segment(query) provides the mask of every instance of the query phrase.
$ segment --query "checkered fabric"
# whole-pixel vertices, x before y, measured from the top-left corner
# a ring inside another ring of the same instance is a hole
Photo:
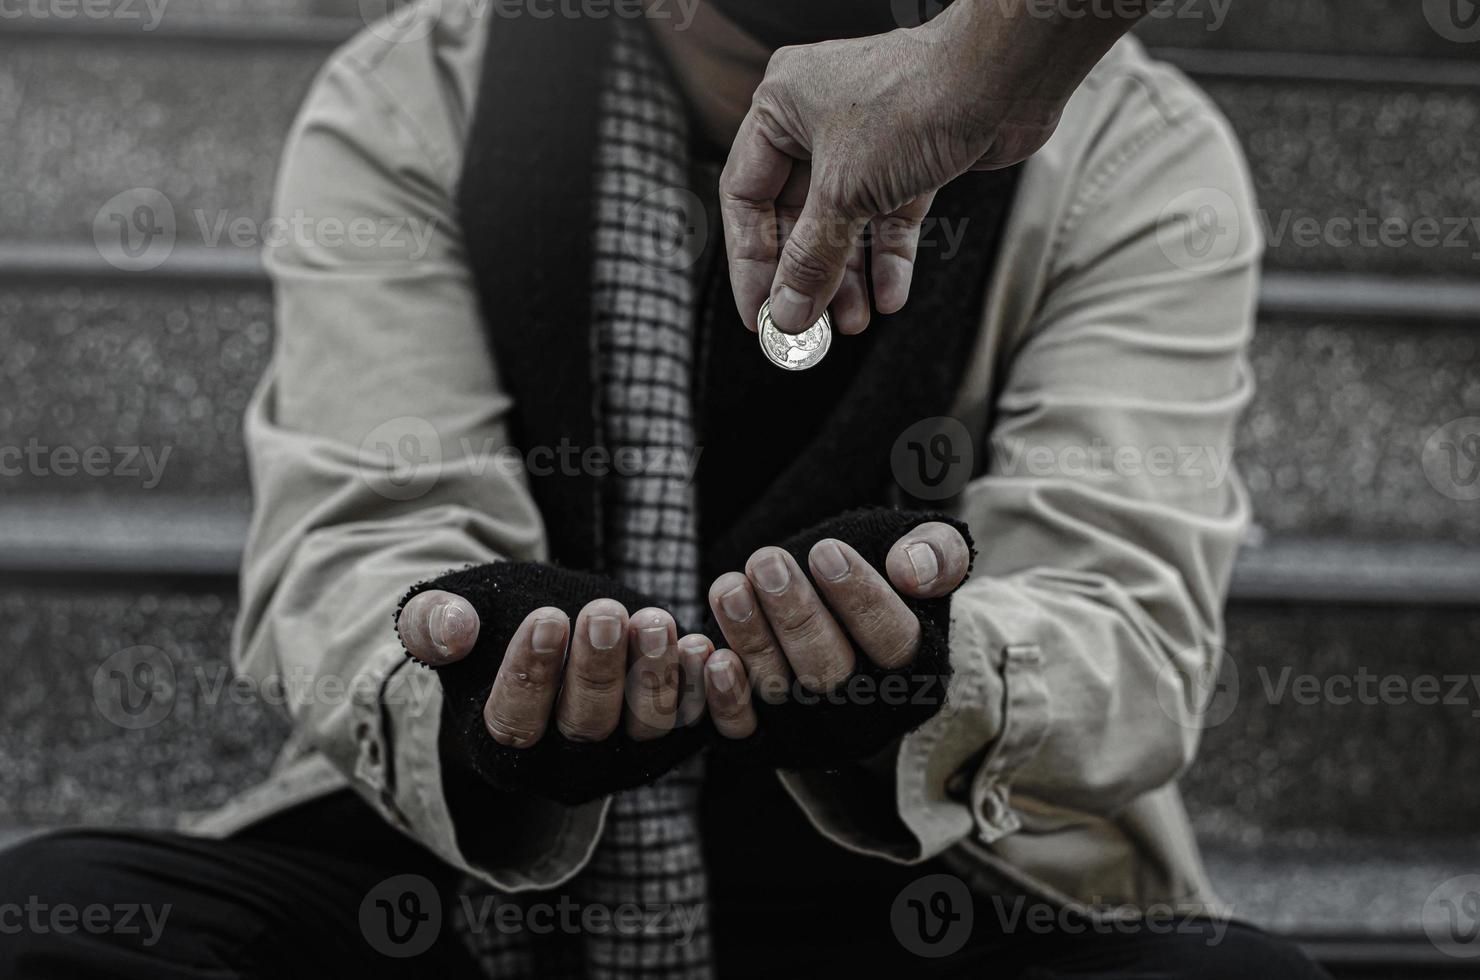
[[[600,134],[597,143],[593,286],[594,342],[600,371],[601,431],[614,464],[603,494],[602,530],[607,573],[671,610],[681,625],[702,620],[696,508],[689,470],[696,444],[691,401],[695,291],[690,271],[696,257],[686,247],[703,209],[688,188],[688,138],[685,110],[639,23],[618,18],[602,90]],[[616,795],[591,862],[562,892],[583,908],[643,910],[641,930],[604,929],[541,937],[483,929],[467,935],[489,977],[578,976],[604,980],[632,978],[706,978],[713,975],[698,814],[703,757],[697,757],[655,783]],[[479,895],[474,904],[519,902],[519,896]]]

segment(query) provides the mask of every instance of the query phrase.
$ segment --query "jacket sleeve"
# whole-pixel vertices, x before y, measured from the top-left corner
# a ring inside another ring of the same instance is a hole
[[[353,47],[332,61],[314,87],[289,139],[275,196],[275,234],[266,259],[275,291],[277,333],[273,361],[247,412],[246,438],[255,492],[255,512],[242,575],[242,609],[234,636],[234,664],[261,684],[282,685],[300,751],[321,753],[379,813],[450,863],[508,889],[549,885],[573,873],[595,843],[604,802],[569,808],[534,800],[506,799],[492,812],[469,815],[489,831],[472,862],[455,829],[437,753],[442,694],[435,675],[407,661],[392,628],[397,602],[413,584],[469,563],[543,558],[543,528],[508,433],[509,399],[501,393],[464,261],[450,195],[457,164],[450,124],[429,113],[418,117],[395,103],[384,87],[397,65],[362,71],[366,53]],[[405,70],[407,89],[433,85],[417,64]],[[383,45],[376,57],[413,59],[412,46]]]
[[[1106,816],[1173,781],[1195,756],[1206,698],[1221,657],[1223,602],[1247,516],[1246,497],[1231,467],[1235,422],[1252,389],[1244,352],[1252,330],[1261,242],[1245,165],[1225,122],[1201,97],[1175,113],[1128,97],[1116,132],[1085,160],[1060,220],[1029,325],[1004,354],[983,475],[967,485],[959,506],[980,551],[973,576],[953,599],[950,645],[954,674],[946,709],[913,733],[880,766],[894,797],[889,820],[858,820],[871,804],[866,782],[857,775],[785,777],[818,825],[855,847],[908,861],[924,859],[969,836],[988,845],[1022,829],[1023,813]]]

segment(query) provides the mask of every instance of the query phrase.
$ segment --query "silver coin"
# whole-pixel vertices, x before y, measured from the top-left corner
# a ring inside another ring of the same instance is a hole
[[[763,303],[758,315],[758,332],[760,345],[766,357],[773,363],[786,370],[799,371],[814,367],[823,360],[829,350],[832,338],[831,319],[827,311],[810,327],[802,333],[793,335],[782,332],[771,319],[769,299]]]

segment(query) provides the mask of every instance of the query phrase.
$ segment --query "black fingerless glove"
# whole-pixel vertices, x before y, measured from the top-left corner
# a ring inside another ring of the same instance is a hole
[[[706,730],[698,725],[649,741],[632,740],[622,727],[600,742],[574,742],[564,737],[552,723],[535,746],[517,748],[500,744],[489,735],[483,721],[483,710],[509,642],[529,612],[544,605],[562,609],[573,623],[583,605],[598,598],[614,598],[632,611],[654,604],[647,597],[606,577],[530,562],[499,562],[457,570],[415,586],[403,598],[396,615],[415,594],[434,589],[454,593],[470,601],[479,616],[479,633],[473,649],[464,659],[435,668],[444,691],[441,748],[443,758],[463,767],[495,789],[511,792],[526,791],[571,805],[653,781],[694,753],[705,742]]]
[[[826,695],[814,695],[794,683],[786,700],[774,705],[752,696],[759,720],[757,732],[746,740],[721,738],[708,721],[650,741],[633,741],[621,728],[602,742],[571,742],[552,725],[533,747],[513,748],[494,741],[484,726],[483,711],[508,643],[530,610],[543,606],[560,607],[573,621],[585,603],[598,598],[615,598],[631,612],[655,602],[606,577],[531,562],[499,562],[457,570],[415,586],[403,598],[396,615],[413,596],[432,589],[464,596],[478,613],[480,628],[474,648],[464,659],[435,668],[444,689],[442,757],[498,791],[531,793],[571,805],[651,782],[708,743],[741,760],[780,769],[836,768],[872,755],[932,717],[944,703],[951,671],[948,646],[950,597],[904,601],[921,622],[918,656],[905,668],[885,671],[860,654],[855,674],[842,687]],[[972,540],[964,523],[939,514],[880,509],[853,511],[800,533],[782,545],[805,570],[810,547],[825,537],[846,541],[883,575],[887,552],[900,537],[921,523],[939,520],[956,528],[971,547]],[[712,616],[704,630],[718,649],[727,643]]]
[[[759,721],[755,734],[745,740],[713,739],[719,750],[765,766],[782,769],[836,769],[879,752],[897,738],[919,727],[943,706],[951,673],[948,642],[951,597],[920,600],[901,596],[921,623],[919,651],[909,666],[894,670],[880,669],[859,652],[855,672],[844,685],[827,694],[812,694],[793,681],[786,700],[772,705],[753,692],[752,700]],[[967,525],[944,515],[879,508],[849,512],[798,534],[782,545],[809,574],[808,553],[818,541],[829,537],[848,543],[886,579],[885,560],[890,549],[902,536],[923,522],[938,521],[956,527],[976,556]],[[721,646],[725,644],[715,619],[711,616],[705,632]]]

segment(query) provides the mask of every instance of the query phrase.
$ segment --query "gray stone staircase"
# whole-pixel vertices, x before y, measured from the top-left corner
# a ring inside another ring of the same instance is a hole
[[[1185,15],[1151,20],[1143,38],[1206,85],[1244,138],[1272,242],[1253,364],[1261,390],[1240,431],[1241,466],[1252,492],[1260,529],[1241,559],[1229,619],[1230,671],[1185,790],[1218,884],[1239,915],[1299,938],[1343,976],[1415,977],[1475,969],[1433,933],[1446,881],[1480,873],[1480,690],[1448,680],[1480,673],[1480,502],[1447,497],[1427,476],[1425,445],[1438,427],[1480,413],[1480,229],[1447,248],[1408,234],[1369,247],[1295,235],[1298,219],[1480,222],[1480,46],[1442,29],[1448,5],[1406,0],[1242,0],[1213,31],[1211,0],[1173,0]],[[270,704],[233,696],[222,659],[235,606],[234,572],[249,504],[238,420],[271,346],[271,306],[254,252],[211,240],[218,220],[265,218],[277,153],[299,100],[332,44],[361,25],[354,5],[338,0],[174,0],[153,28],[119,17],[0,20],[0,359],[0,446],[108,447],[106,475],[6,475],[0,502],[0,653],[12,672],[0,695],[0,840],[79,821],[160,827],[180,809],[212,806],[264,773],[285,730]],[[179,240],[170,260],[150,272],[123,273],[100,260],[92,222],[104,201],[138,186],[159,189],[176,209]],[[175,670],[173,710],[148,728],[122,729],[97,708],[93,687],[98,668],[123,649],[159,649]],[[117,446],[171,453],[155,480],[142,460],[127,474]]]

